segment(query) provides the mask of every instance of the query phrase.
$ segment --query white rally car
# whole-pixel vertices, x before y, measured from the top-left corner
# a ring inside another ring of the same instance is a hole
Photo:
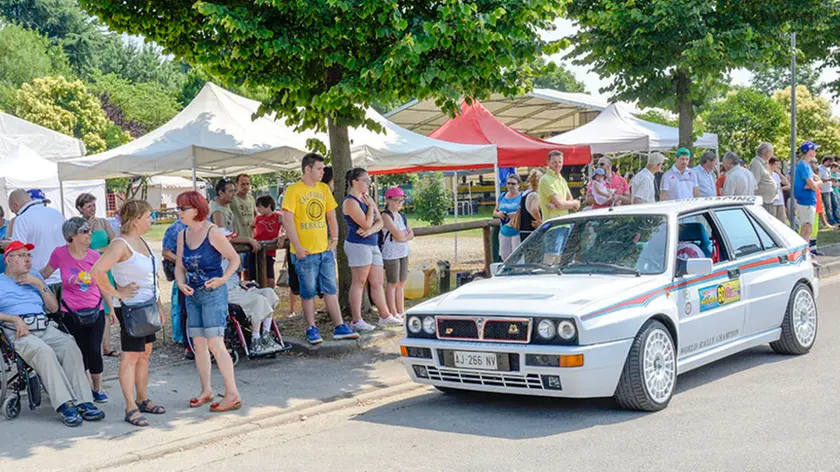
[[[677,375],[732,354],[767,342],[780,354],[805,354],[816,340],[818,282],[806,243],[793,231],[765,212],[758,197],[722,197],[621,207],[574,214],[545,222],[496,270],[493,278],[468,284],[407,311],[406,336],[401,343],[402,359],[412,379],[447,392],[467,390],[561,397],[612,397],[624,408],[654,411],[667,407],[676,387]]]

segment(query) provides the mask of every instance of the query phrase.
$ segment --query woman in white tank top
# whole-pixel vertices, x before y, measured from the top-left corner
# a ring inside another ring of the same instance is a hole
[[[147,391],[147,382],[136,382],[137,377],[148,379],[149,358],[155,338],[154,334],[140,338],[130,336],[126,331],[122,316],[122,303],[138,304],[160,295],[156,283],[156,272],[161,266],[160,261],[151,251],[147,243],[142,237],[149,229],[152,223],[151,206],[145,201],[132,200],[125,203],[118,211],[121,223],[120,236],[112,241],[92,269],[92,275],[104,297],[110,297],[121,302],[114,310],[120,322],[121,354],[119,374],[120,384],[126,403],[125,421],[135,426],[143,427],[149,425],[148,421],[141,413],[162,414],[166,412],[165,408],[155,404],[149,399]],[[110,270],[118,287],[111,284],[106,274]],[[163,318],[158,299],[158,307],[163,325]]]

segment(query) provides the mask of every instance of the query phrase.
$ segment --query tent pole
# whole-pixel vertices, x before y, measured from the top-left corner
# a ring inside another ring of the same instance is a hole
[[[454,219],[456,224],[458,221],[458,196],[457,175],[457,171],[454,171],[453,176],[454,205]],[[454,234],[454,265],[458,265],[458,234],[456,231]]]
[[[497,203],[500,196],[501,194],[500,189],[499,170],[498,161],[498,157],[497,160],[494,164],[494,172],[495,192],[495,196]]]
[[[61,204],[61,212],[62,214],[66,219],[65,204],[64,187],[62,179],[59,179],[60,198]]]
[[[196,191],[197,189],[196,168],[196,160],[195,155],[193,152],[192,161],[192,176],[193,190]]]

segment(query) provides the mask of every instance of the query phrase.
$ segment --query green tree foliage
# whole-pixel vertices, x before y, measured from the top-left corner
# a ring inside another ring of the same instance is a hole
[[[755,155],[756,148],[762,142],[777,142],[784,134],[784,128],[785,114],[780,103],[765,95],[761,91],[751,88],[742,88],[731,93],[723,100],[711,104],[705,113],[704,117],[708,130],[717,134],[719,139],[719,144],[721,152],[732,151],[747,159]]]
[[[534,78],[533,83],[534,88],[547,88],[565,92],[586,93],[585,85],[575,77],[573,72],[563,65],[559,65],[553,62],[549,62],[546,68],[541,74]]]
[[[668,126],[677,127],[679,123],[678,118],[671,116],[659,109],[649,109],[634,115],[638,118],[647,121]]]
[[[590,65],[599,76],[611,79],[611,84],[604,89],[617,99],[631,101],[637,100],[644,106],[659,106],[679,112],[680,145],[691,146],[694,116],[698,106],[706,102],[726,80],[728,72],[739,67],[749,67],[758,63],[773,64],[786,57],[789,40],[785,33],[795,30],[808,30],[825,23],[826,9],[835,9],[829,2],[812,2],[781,0],[744,2],[685,0],[654,0],[642,2],[617,0],[575,0],[567,3],[568,16],[580,26],[580,31],[571,38],[573,56],[577,57],[577,63]]]
[[[51,46],[49,40],[36,32],[15,24],[4,24],[0,21],[0,109],[11,111],[15,110],[16,89],[21,85],[35,78],[50,75],[60,75],[71,76],[72,72],[68,61],[62,50]]]
[[[409,184],[415,185],[418,181],[418,175],[415,173],[396,173],[390,174],[381,175],[377,177],[380,189],[384,191],[391,187]]]
[[[414,212],[419,220],[427,222],[433,226],[441,225],[444,221],[448,213],[452,199],[450,193],[446,190],[442,173],[437,172],[424,175],[418,182],[413,193]]]
[[[819,155],[840,155],[840,120],[833,117],[830,102],[824,98],[815,96],[804,86],[798,86],[796,90],[797,136],[798,143],[810,140],[820,145]],[[776,154],[780,156],[785,156],[789,154],[791,133],[790,128],[791,88],[789,87],[776,93],[773,98],[784,111],[783,130],[775,144]]]
[[[137,121],[146,132],[154,130],[164,124],[172,118],[180,111],[181,107],[177,99],[160,84],[155,82],[146,82],[132,83],[114,74],[94,76],[89,86],[90,91],[100,97],[107,95],[108,101],[121,109],[125,119]]]
[[[351,166],[348,126],[362,126],[378,130],[378,125],[365,117],[364,109],[372,104],[434,98],[439,106],[454,116],[462,97],[482,99],[495,92],[513,96],[524,91],[539,70],[542,55],[558,52],[559,45],[542,40],[539,32],[554,29],[553,21],[562,11],[563,4],[554,0],[513,0],[494,2],[368,0],[364,2],[329,0],[314,2],[269,0],[258,2],[225,1],[209,2],[173,2],[169,0],[80,0],[81,5],[116,31],[143,36],[193,65],[198,65],[225,86],[242,85],[252,90],[264,90],[261,112],[276,112],[298,128],[328,130],[339,202],[344,196],[344,174]],[[350,281],[343,254],[338,254],[343,295]],[[346,225],[340,217],[340,239],[346,235]]]
[[[753,73],[751,81],[751,85],[766,95],[771,97],[778,91],[790,87],[791,83],[791,70],[789,66],[785,67],[763,67],[759,66]],[[812,94],[818,95],[822,93],[826,86],[820,80],[820,71],[810,64],[806,64],[797,67],[797,84],[806,86]]]
[[[35,78],[31,83],[23,84],[17,94],[18,103],[16,113],[19,117],[82,140],[90,153],[101,152],[112,146],[130,141],[130,136],[123,132],[107,119],[100,105],[99,99],[88,92],[83,83],[78,80],[71,82],[62,77]]]

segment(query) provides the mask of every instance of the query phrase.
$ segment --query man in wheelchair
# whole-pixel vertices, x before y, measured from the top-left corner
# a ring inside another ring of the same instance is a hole
[[[47,314],[56,312],[59,307],[58,302],[37,271],[32,270],[31,251],[35,246],[14,241],[7,246],[3,257],[6,264],[6,272],[0,275],[0,328],[12,344],[17,355],[33,368],[42,380],[45,388],[49,394],[52,406],[60,414],[65,425],[78,426],[84,421],[97,421],[104,418],[105,414],[93,404],[93,397],[85,371],[82,355],[73,338],[60,330],[48,319]]]
[[[279,302],[279,298],[273,288],[259,288],[255,282],[242,282],[238,272],[228,279],[227,283],[229,304],[239,305],[247,318],[251,328],[251,345],[248,349],[253,356],[260,356],[278,352],[285,350],[270,336],[274,311]],[[222,264],[225,269],[228,262],[223,260]]]

